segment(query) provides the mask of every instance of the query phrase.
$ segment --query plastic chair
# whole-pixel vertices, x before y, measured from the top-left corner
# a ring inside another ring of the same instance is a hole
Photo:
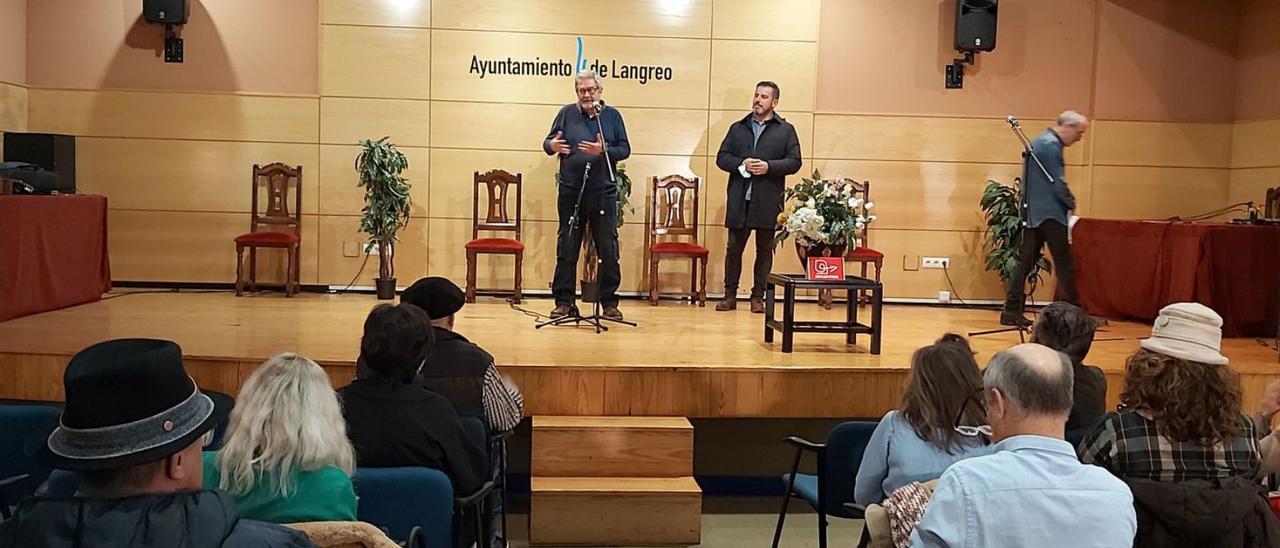
[[[60,407],[38,404],[0,404],[0,517],[9,518],[9,506],[32,494],[46,480],[52,468],[46,465],[42,457],[48,436],[58,424],[61,411]]]
[[[790,473],[781,476],[786,488],[778,519],[772,546],[778,548],[790,499],[794,496],[803,499],[818,513],[819,548],[827,548],[827,516],[849,519],[864,519],[864,508],[855,504],[845,505],[853,500],[854,483],[868,442],[878,423],[865,421],[850,421],[838,425],[832,429],[825,444],[816,443],[794,436],[788,437],[784,441],[796,447],[796,453]],[[801,458],[806,451],[816,454],[818,475],[798,474]],[[864,527],[862,546],[869,540]]]
[[[472,510],[476,516],[483,516],[483,502],[493,488],[493,482],[486,482],[477,492],[455,499],[450,479],[441,471],[423,467],[397,467],[393,468],[357,468],[352,480],[359,498],[357,509],[357,519],[382,528],[394,541],[405,542],[411,540],[415,527],[421,531],[425,545],[432,548],[455,546],[459,531],[454,526],[455,516],[460,517],[465,510]],[[476,519],[476,538],[484,538],[480,525],[483,520]]]

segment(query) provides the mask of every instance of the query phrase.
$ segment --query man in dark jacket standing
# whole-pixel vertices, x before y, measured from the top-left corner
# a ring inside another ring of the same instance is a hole
[[[240,519],[232,497],[220,491],[201,489],[203,474],[202,448],[210,442],[215,424],[226,417],[230,407],[200,391],[184,369],[180,347],[169,340],[123,339],[100,342],[73,356],[64,374],[66,405],[59,424],[47,440],[50,459],[56,468],[79,471],[79,491],[74,497],[33,497],[21,503],[12,518],[0,524],[0,547],[42,548],[123,546],[149,548],[311,547],[311,543],[303,533],[280,526]]]
[[[778,217],[783,209],[785,177],[799,171],[802,161],[799,141],[794,127],[775,112],[780,93],[777,84],[763,80],[756,85],[751,114],[731,125],[717,155],[716,166],[729,173],[725,225],[729,231],[725,265],[725,297],[715,308],[719,311],[734,310],[742,263],[742,255],[748,239],[753,231],[756,239],[756,253],[753,284],[750,295],[752,313],[764,313],[763,297],[767,278],[771,271],[773,243]]]

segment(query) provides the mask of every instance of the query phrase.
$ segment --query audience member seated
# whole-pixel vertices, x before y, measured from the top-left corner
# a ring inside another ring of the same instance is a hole
[[[493,433],[513,430],[523,418],[523,397],[513,382],[497,373],[494,357],[455,331],[456,316],[465,304],[464,292],[455,284],[443,277],[429,277],[418,280],[401,294],[401,301],[421,308],[430,318],[435,343],[419,376],[420,381],[430,390],[448,398],[460,415],[482,417]]]
[[[950,344],[954,344],[959,346],[971,355],[976,355],[967,339],[960,335],[955,333],[946,333],[936,340],[934,344],[941,344],[945,343]]]
[[[326,374],[315,362],[292,353],[283,353],[268,359],[252,373],[242,387],[230,420],[224,445],[218,452],[205,452],[204,487],[222,490],[233,495],[242,517],[282,524],[319,521],[354,521],[356,517],[356,499],[350,476],[355,466],[354,451],[347,436],[340,405]]]
[[[1072,361],[1074,379],[1073,394],[1073,408],[1065,426],[1068,440],[1079,440],[1105,412],[1106,390],[1106,380],[1101,368],[1083,364],[1092,344],[1096,327],[1093,318],[1078,306],[1065,302],[1053,302],[1041,310],[1032,328],[1031,342],[1042,344],[1067,355]]]
[[[986,410],[995,442],[992,454],[956,462],[941,477],[924,515],[910,538],[910,546],[982,547],[1049,546],[1130,547],[1137,528],[1132,496],[1127,486],[1104,470],[1081,464],[1064,437],[1064,425],[1072,407],[1073,369],[1068,357],[1038,344],[1022,344],[995,355],[984,372]]]
[[[854,484],[854,501],[864,505],[881,502],[897,489],[913,482],[937,479],[947,467],[959,460],[986,453],[988,440],[974,425],[985,425],[985,413],[979,400],[982,380],[977,364],[967,346],[951,342],[940,342],[918,349],[914,354],[900,408],[886,413],[870,438]]]
[[[458,495],[472,493],[482,486],[488,475],[486,454],[466,434],[456,412],[448,400],[414,382],[434,342],[426,313],[416,306],[383,304],[374,308],[366,319],[361,345],[361,357],[368,369],[368,375],[339,390],[349,435],[356,451],[357,465],[363,467],[423,466],[440,470],[449,476]]]
[[[73,497],[33,497],[20,504],[15,516],[0,525],[0,546],[43,547],[118,546],[167,548],[246,547],[312,547],[305,534],[279,526],[240,518],[232,497],[219,491],[200,489],[203,476],[201,450],[211,438],[215,422],[226,417],[227,409],[200,392],[183,367],[181,349],[170,340],[124,339],[103,342],[86,348],[72,358],[64,373],[66,405],[59,424],[46,443],[55,467],[80,472],[79,492]]]
[[[1151,337],[1140,342],[1140,349],[1127,360],[1120,410],[1104,415],[1082,440],[1079,451],[1082,462],[1102,466],[1121,478],[1167,481],[1237,477],[1255,478],[1260,466],[1259,444],[1252,420],[1241,412],[1241,388],[1238,376],[1227,367],[1228,359],[1220,353],[1222,319],[1214,311],[1198,303],[1176,303],[1163,308],[1155,322]]]

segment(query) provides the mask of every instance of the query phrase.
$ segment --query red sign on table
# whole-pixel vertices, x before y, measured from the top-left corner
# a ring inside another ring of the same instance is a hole
[[[830,280],[841,281],[845,279],[845,263],[843,257],[808,257],[807,264],[807,278],[811,280]]]

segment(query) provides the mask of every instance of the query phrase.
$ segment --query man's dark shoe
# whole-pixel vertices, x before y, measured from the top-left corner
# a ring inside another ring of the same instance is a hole
[[[558,319],[570,315],[572,311],[572,307],[568,305],[558,305],[550,312],[550,319]]]
[[[1030,328],[1034,323],[1018,313],[1002,312],[1000,319],[1000,325],[1022,328]]]
[[[737,301],[736,296],[731,295],[727,295],[716,305],[715,310],[720,312],[727,311],[731,311],[736,309],[736,303]]]
[[[624,317],[622,313],[617,306],[605,306],[602,314],[603,318],[610,320],[620,321],[624,319]]]
[[[763,298],[759,297],[752,297],[750,301],[750,309],[752,313],[761,314],[765,313],[765,304]]]

